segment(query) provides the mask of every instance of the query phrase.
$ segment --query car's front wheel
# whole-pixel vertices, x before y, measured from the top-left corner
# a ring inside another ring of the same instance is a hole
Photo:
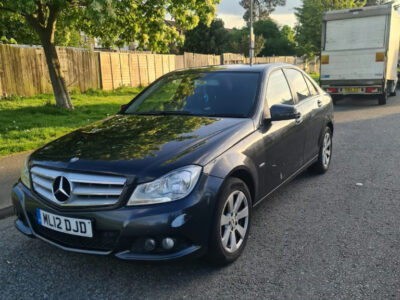
[[[210,238],[208,257],[212,262],[224,265],[232,262],[239,257],[244,248],[249,234],[251,214],[251,196],[247,186],[243,181],[237,178],[228,178],[225,183],[220,194],[216,208],[213,226]]]
[[[310,168],[310,170],[316,173],[321,174],[325,173],[328,169],[330,165],[332,156],[332,130],[327,126],[324,131],[321,145],[320,146],[319,152],[318,159]]]

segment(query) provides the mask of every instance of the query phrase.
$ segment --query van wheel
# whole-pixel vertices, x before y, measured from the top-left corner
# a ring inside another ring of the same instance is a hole
[[[388,94],[386,89],[381,95],[379,95],[378,101],[379,105],[386,105],[388,97]]]
[[[331,162],[332,154],[332,132],[330,128],[326,127],[324,131],[323,136],[322,142],[319,151],[318,160],[312,165],[310,166],[309,170],[314,173],[318,174],[322,174],[326,172],[329,168]]]
[[[344,99],[344,96],[342,95],[331,95],[334,106],[335,104],[336,106],[337,102]]]
[[[212,262],[219,265],[226,265],[236,260],[242,252],[245,246],[249,233],[251,217],[252,203],[251,196],[247,186],[242,180],[233,177],[227,179],[222,188],[222,191],[219,197],[214,218],[213,227],[211,231],[209,247],[207,257]]]

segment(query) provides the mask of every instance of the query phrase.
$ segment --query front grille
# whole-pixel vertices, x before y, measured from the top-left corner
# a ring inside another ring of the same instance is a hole
[[[67,234],[55,231],[42,226],[38,223],[35,216],[28,212],[29,219],[33,229],[35,233],[41,236],[62,246],[72,248],[90,250],[106,251],[110,251],[114,249],[116,245],[119,233],[118,231],[97,231],[93,230],[93,238],[81,237]]]
[[[32,182],[34,191],[47,200],[61,206],[71,207],[78,206],[101,206],[112,205],[117,203],[124,187],[127,178],[122,177],[105,175],[98,175],[70,172],[66,172],[37,166],[31,167],[31,171]],[[70,185],[68,191],[69,197],[64,201],[58,201],[65,199],[56,198],[54,194],[53,186],[55,182],[56,178],[61,176],[67,179]]]

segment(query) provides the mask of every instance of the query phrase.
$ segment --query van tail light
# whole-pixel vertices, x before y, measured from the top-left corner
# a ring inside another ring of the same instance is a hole
[[[322,55],[321,58],[321,64],[329,64],[329,55]]]
[[[376,55],[376,62],[384,62],[385,57],[385,53],[383,52],[377,52]]]
[[[379,88],[377,87],[367,87],[365,90],[366,93],[377,93],[379,92]]]
[[[337,93],[338,92],[338,88],[328,88],[325,90],[329,93]]]

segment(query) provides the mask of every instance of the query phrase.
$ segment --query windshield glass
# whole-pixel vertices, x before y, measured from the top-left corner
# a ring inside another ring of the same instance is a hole
[[[161,79],[136,98],[128,107],[124,112],[128,114],[182,114],[207,116],[248,117],[252,111],[256,98],[259,81],[259,73],[231,72],[185,72],[183,73],[175,73]]]

